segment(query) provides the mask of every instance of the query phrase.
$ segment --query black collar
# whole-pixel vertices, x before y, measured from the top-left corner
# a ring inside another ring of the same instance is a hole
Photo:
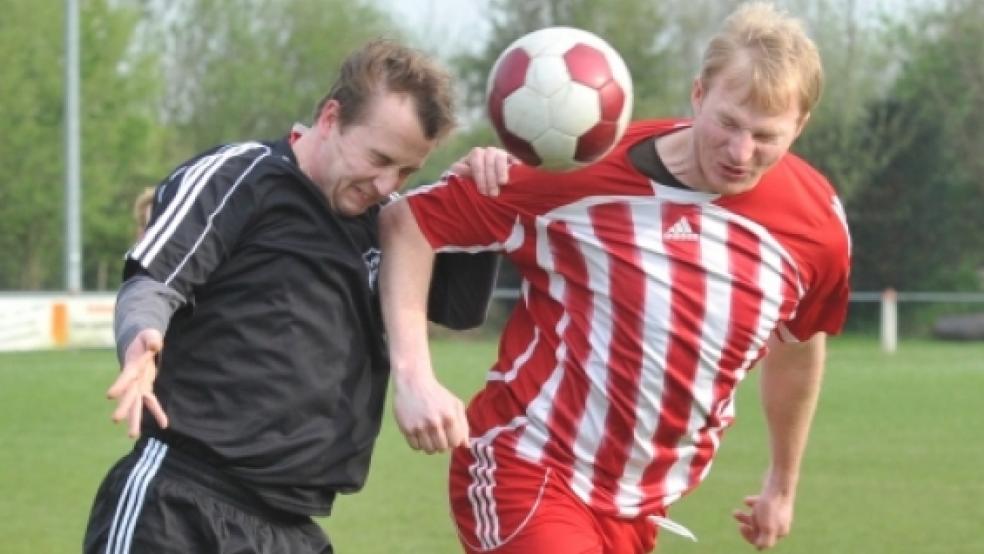
[[[660,157],[656,148],[656,139],[659,137],[653,136],[630,147],[628,154],[631,161],[636,170],[645,175],[660,185],[687,190],[693,189],[679,180],[668,170]]]

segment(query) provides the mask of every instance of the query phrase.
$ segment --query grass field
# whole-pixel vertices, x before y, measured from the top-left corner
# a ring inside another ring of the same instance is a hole
[[[794,533],[774,551],[781,553],[984,553],[984,365],[984,344],[949,344],[909,341],[893,357],[879,353],[873,340],[833,339],[828,374],[801,484]],[[48,353],[0,354],[0,550],[6,554],[78,552],[91,498],[106,469],[130,446],[123,429],[109,424],[110,405],[102,395],[117,369],[110,351],[71,351]],[[405,447],[390,416],[386,417],[368,485],[362,493],[339,499],[333,516],[323,521],[339,553],[458,553],[444,498],[446,457],[415,454]],[[729,515],[746,493],[756,492],[767,454],[754,374],[742,389],[738,404],[738,424],[727,434],[720,455],[707,481],[697,492],[676,504],[671,516],[692,529],[701,540],[697,544],[663,533],[658,553],[736,553],[753,551],[740,540]],[[495,349],[491,343],[471,341],[439,341],[434,354],[443,380],[466,397],[477,388]]]

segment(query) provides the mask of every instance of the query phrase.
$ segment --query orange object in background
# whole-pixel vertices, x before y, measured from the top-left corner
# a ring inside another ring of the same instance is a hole
[[[56,347],[63,347],[68,344],[69,336],[69,326],[68,307],[66,303],[62,302],[54,302],[52,305],[51,328],[51,336]]]

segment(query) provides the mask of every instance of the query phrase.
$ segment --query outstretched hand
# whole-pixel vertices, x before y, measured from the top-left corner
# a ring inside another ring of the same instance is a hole
[[[750,510],[735,510],[732,515],[739,525],[739,531],[744,539],[759,550],[763,550],[775,546],[778,540],[787,536],[791,528],[793,513],[793,501],[791,497],[770,494],[763,490],[762,494],[749,496],[744,499],[744,503]]]
[[[501,186],[507,183],[509,176],[509,166],[517,161],[514,157],[504,150],[494,147],[474,147],[467,155],[451,165],[450,170],[455,173],[463,176],[470,177],[474,180],[480,193],[484,195],[493,197],[498,196]]]
[[[117,401],[117,406],[112,415],[114,424],[127,419],[128,425],[128,436],[135,439],[140,434],[142,414],[145,405],[162,429],[168,427],[168,419],[153,391],[153,385],[157,375],[156,357],[162,347],[162,336],[157,330],[145,329],[138,334],[127,348],[124,357],[124,367],[116,380],[107,391],[107,398]]]
[[[416,379],[410,382],[396,383],[394,397],[394,413],[399,427],[410,447],[415,450],[422,450],[429,454],[446,451],[459,446],[469,446],[468,424],[463,403],[435,379],[432,377]]]

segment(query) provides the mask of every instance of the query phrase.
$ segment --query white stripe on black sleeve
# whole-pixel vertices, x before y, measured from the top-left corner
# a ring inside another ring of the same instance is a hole
[[[213,154],[200,159],[180,175],[181,179],[178,190],[163,213],[147,231],[144,237],[135,247],[132,255],[142,266],[147,267],[151,264],[154,258],[173,235],[181,222],[187,217],[189,210],[219,168],[236,157],[255,149],[265,149],[264,155],[269,155],[269,148],[259,143],[245,143],[224,148]]]
[[[225,250],[225,245],[235,243],[252,213],[255,198],[243,185],[250,182],[261,163],[271,155],[271,147],[258,143],[246,143],[226,147],[203,156],[187,165],[184,171],[176,171],[166,185],[170,189],[163,201],[161,213],[129,255],[155,279],[185,295],[190,294],[194,286],[200,283],[221,263]],[[237,195],[239,190],[247,191],[243,194]]]

